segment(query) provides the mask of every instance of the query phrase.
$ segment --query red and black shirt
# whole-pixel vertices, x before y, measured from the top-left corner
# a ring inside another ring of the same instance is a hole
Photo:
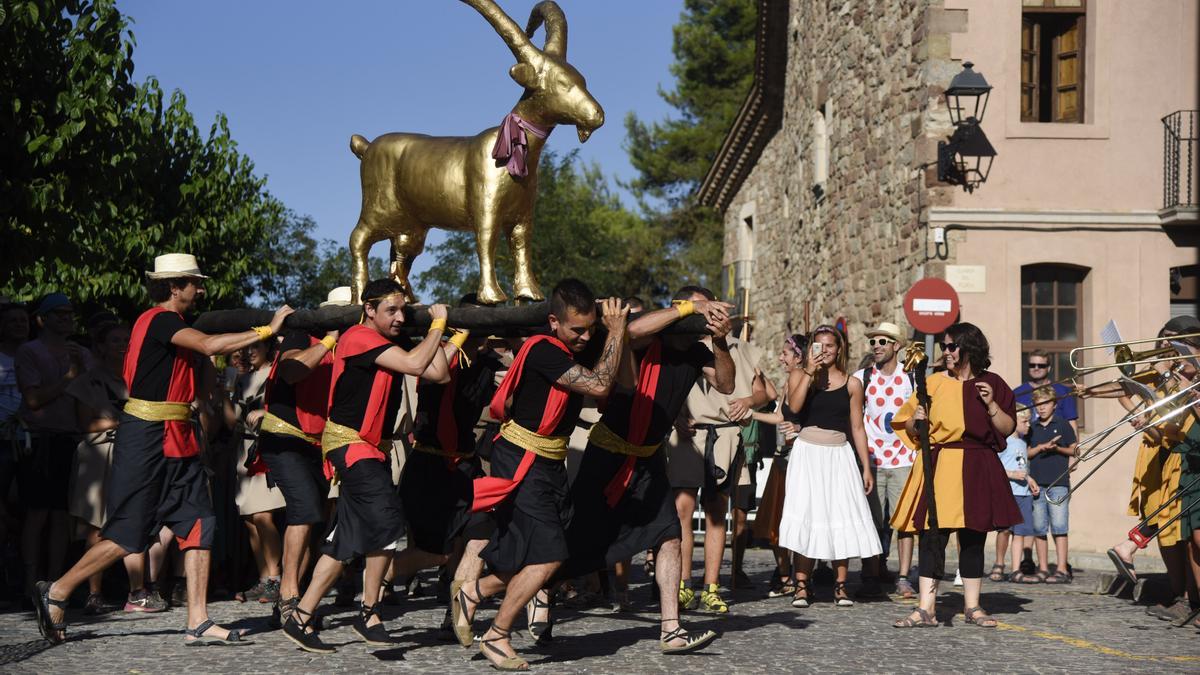
[[[319,343],[317,339],[301,331],[287,331],[284,336],[267,382],[266,407],[269,412],[307,434],[318,438],[322,433],[327,415],[334,357],[332,352],[327,353],[305,378],[293,384],[278,376],[277,371],[282,355],[292,350],[304,350]]]
[[[547,341],[541,341],[531,347],[524,362],[524,370],[513,394],[507,417],[525,429],[536,431],[541,423],[551,391],[558,379],[577,363],[571,355]],[[584,395],[566,390],[568,395],[563,414],[554,430],[544,435],[551,436],[569,436],[576,424],[583,405]]]
[[[403,396],[404,376],[377,365],[375,361],[382,353],[396,344],[376,331],[363,325],[356,325],[347,330],[339,341],[334,357],[329,402],[329,421],[356,430],[364,443],[352,445],[344,460],[347,467],[363,458],[387,459],[378,447],[384,437],[390,437],[395,427],[398,412]]]
[[[658,337],[654,337],[660,342],[658,357],[659,370],[657,382],[653,384],[653,401],[647,427],[637,445],[651,445],[662,442],[672,430],[673,424],[685,403],[689,392],[700,376],[703,368],[713,362],[715,356],[706,345],[698,341],[681,350],[672,348]],[[616,384],[607,400],[601,419],[605,426],[623,439],[630,440],[630,421],[635,399],[636,390]],[[639,361],[646,359],[649,348],[634,351]]]
[[[132,327],[129,348],[125,358],[123,376],[131,398],[155,402],[191,403],[195,397],[195,373],[199,356],[192,350],[172,344],[171,340],[177,332],[188,327],[181,314],[160,307],[154,307],[141,314]],[[166,457],[190,457],[198,455],[201,450],[191,421],[165,421],[164,426],[163,452]]]
[[[461,353],[451,356],[450,368],[451,382],[441,384],[420,380],[417,387],[417,406],[414,423],[414,437],[417,443],[449,452],[469,454],[475,445],[474,427],[496,390],[495,374],[504,368],[496,353],[490,350],[477,356],[467,368],[461,368]]]

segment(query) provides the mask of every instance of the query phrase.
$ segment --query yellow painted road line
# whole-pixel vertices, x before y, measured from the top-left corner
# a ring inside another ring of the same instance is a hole
[[[1157,662],[1186,663],[1200,662],[1200,656],[1174,656],[1140,655],[1101,645],[1082,639],[1045,631],[1018,626],[998,621],[998,628],[1002,630],[1023,633],[1044,639],[1060,642],[1078,648],[1087,650],[1101,654],[1129,660]]]

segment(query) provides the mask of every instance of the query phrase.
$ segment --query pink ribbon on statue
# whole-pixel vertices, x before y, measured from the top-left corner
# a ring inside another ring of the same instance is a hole
[[[515,113],[511,113],[506,116],[499,129],[497,140],[492,152],[492,158],[506,162],[506,168],[511,177],[525,177],[528,172],[527,162],[528,146],[527,132],[541,139],[547,138],[550,129],[539,127],[526,120]]]

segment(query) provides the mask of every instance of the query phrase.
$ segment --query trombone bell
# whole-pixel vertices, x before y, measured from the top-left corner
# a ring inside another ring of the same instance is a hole
[[[1175,348],[1170,346],[1148,350],[1134,351],[1126,344],[1115,347],[1115,364],[1125,376],[1132,378],[1136,372],[1136,366],[1142,365],[1160,357],[1178,357],[1179,353]],[[1156,372],[1151,367],[1147,371]]]

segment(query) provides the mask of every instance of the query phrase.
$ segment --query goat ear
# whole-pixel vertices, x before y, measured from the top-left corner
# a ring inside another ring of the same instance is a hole
[[[509,73],[513,80],[526,89],[531,89],[535,87],[537,83],[537,73],[535,67],[528,63],[517,63],[510,68]]]

